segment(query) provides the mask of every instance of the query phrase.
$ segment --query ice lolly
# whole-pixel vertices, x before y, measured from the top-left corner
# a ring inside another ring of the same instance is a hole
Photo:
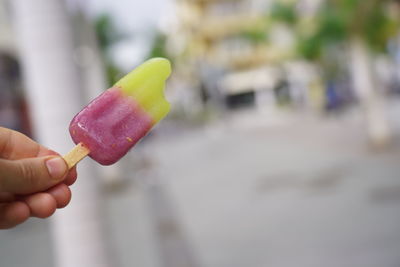
[[[102,165],[110,165],[116,162],[122,157],[144,136],[149,132],[151,128],[168,114],[170,107],[169,103],[164,99],[164,92],[165,82],[171,72],[171,67],[169,61],[163,58],[154,58],[145,62],[117,82],[114,86],[107,90],[91,102],[71,120],[69,131],[74,143],[78,145],[69,153],[64,158],[70,167],[74,166],[80,159],[87,155]]]

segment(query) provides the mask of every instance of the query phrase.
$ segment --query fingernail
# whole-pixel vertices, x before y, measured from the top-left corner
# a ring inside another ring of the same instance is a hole
[[[51,177],[55,179],[58,179],[63,177],[67,170],[67,167],[65,162],[62,158],[58,157],[54,157],[46,161],[46,166]]]

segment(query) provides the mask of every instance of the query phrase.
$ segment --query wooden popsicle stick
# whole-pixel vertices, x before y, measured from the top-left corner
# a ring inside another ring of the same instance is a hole
[[[66,162],[68,166],[68,169],[70,169],[74,166],[85,157],[90,153],[90,150],[87,148],[81,143],[79,143],[70,151],[65,155],[64,154],[63,158]]]

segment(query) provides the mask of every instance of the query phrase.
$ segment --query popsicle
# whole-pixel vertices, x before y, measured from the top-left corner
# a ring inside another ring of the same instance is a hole
[[[170,62],[166,59],[162,58],[154,58],[145,62],[118,81],[115,85],[103,93],[92,101],[75,116],[70,123],[69,130],[72,139],[76,145],[64,158],[70,168],[76,164],[87,155],[102,165],[110,165],[116,162],[121,158],[144,136],[150,131],[152,127],[165,117],[170,109],[170,105],[166,100],[164,96],[165,81],[169,76],[171,72]]]

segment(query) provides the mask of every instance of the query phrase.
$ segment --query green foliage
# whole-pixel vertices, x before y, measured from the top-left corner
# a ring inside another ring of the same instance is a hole
[[[312,36],[308,38],[300,38],[298,41],[297,46],[297,50],[300,55],[309,60],[315,60],[321,57],[322,50],[322,46],[321,39],[316,36]]]
[[[121,70],[112,62],[109,61],[105,63],[106,73],[107,83],[108,81],[109,86],[113,85],[121,78]]]
[[[126,36],[119,31],[118,30],[112,19],[110,15],[106,14],[102,14],[95,19],[95,24],[94,22],[96,34],[98,39],[99,45],[101,49],[107,51],[111,46],[117,42],[118,42],[125,38]]]
[[[241,35],[239,36],[255,44],[266,42],[268,41],[268,36],[265,30],[266,29],[250,29],[252,30],[247,30],[242,32],[238,35]]]
[[[316,37],[322,39],[322,43],[326,43],[339,41],[343,41],[347,37],[346,26],[346,18],[345,14],[340,12],[340,10],[330,9],[332,8],[328,8],[323,11],[319,20],[319,25],[320,25],[319,29],[316,34]]]
[[[366,21],[364,31],[363,33],[368,44],[374,49],[380,51],[384,51],[386,48],[388,40],[394,36],[399,32],[399,28],[400,24],[398,20],[393,19],[387,16],[383,8],[379,8],[377,9],[373,9],[369,17]]]
[[[351,39],[352,35],[363,39],[367,44],[370,47],[381,52],[385,50],[388,40],[398,33],[400,22],[399,18],[392,18],[387,15],[387,4],[392,1],[388,0],[326,0],[323,6],[318,13],[316,18],[317,28],[310,36],[299,36],[298,50],[300,54],[308,59],[319,59],[327,46],[338,45]]]
[[[298,36],[297,50],[299,54],[309,60],[315,60],[320,59],[323,53],[325,48],[335,43],[343,41],[348,37],[347,34],[345,22],[347,17],[345,13],[333,8],[329,7],[324,7],[320,12],[317,22],[318,24],[316,30],[311,34],[307,36]]]
[[[165,34],[161,33],[162,32],[157,31],[154,36],[150,51],[147,57],[147,58],[160,57],[168,58],[169,57],[168,54],[166,47],[166,38]]]
[[[280,2],[275,2],[272,7],[270,15],[273,20],[282,21],[287,23],[291,25],[295,24],[297,20],[296,9],[295,11],[295,6],[296,5],[287,3],[287,4]]]
[[[109,54],[112,46],[127,37],[123,34],[117,29],[114,23],[111,16],[107,14],[103,14],[95,19],[94,25],[99,47],[103,56],[103,62],[104,60],[107,81],[109,85],[113,85],[120,78],[121,71],[115,63]]]

